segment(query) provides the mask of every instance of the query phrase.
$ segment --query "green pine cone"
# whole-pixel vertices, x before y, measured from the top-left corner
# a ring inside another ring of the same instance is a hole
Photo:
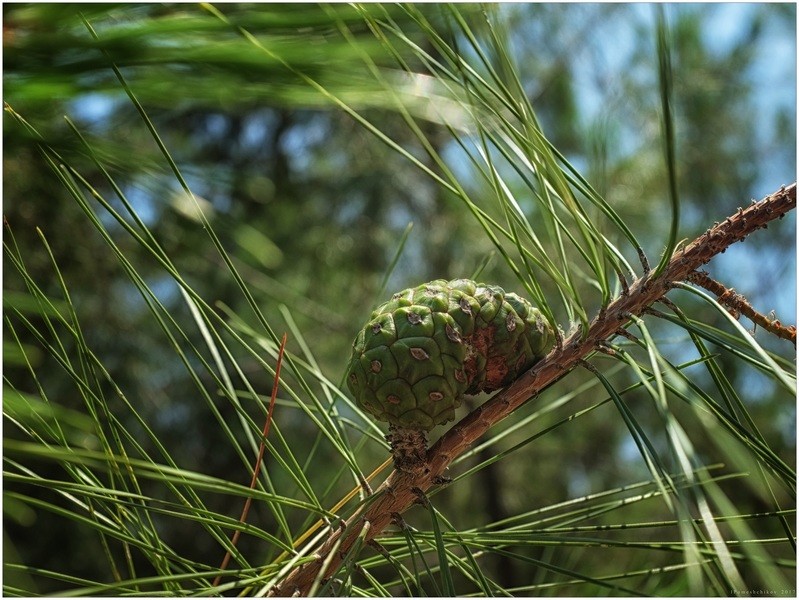
[[[499,287],[460,279],[451,281],[437,280],[399,292],[372,313],[369,321],[356,338],[347,371],[347,385],[360,406],[378,419],[397,426],[427,431],[452,419],[463,395],[496,390],[509,384],[546,354],[554,340],[553,330],[537,309],[524,299]]]

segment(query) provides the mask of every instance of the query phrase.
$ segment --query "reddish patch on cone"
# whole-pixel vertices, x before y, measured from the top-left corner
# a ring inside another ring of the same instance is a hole
[[[470,336],[464,337],[463,341],[467,344],[467,355],[464,361],[463,369],[468,383],[466,394],[475,394],[482,391],[491,392],[505,387],[512,375],[517,374],[523,369],[526,357],[522,354],[514,366],[508,363],[509,358],[505,354],[496,352],[493,346],[493,341],[497,326],[493,325],[478,329]],[[480,383],[478,377],[478,363],[477,358],[485,357],[485,379]],[[518,345],[511,354],[512,357],[519,350]]]
[[[509,372],[508,366],[504,356],[500,355],[489,356],[486,366],[486,378],[483,390],[487,392],[493,391],[501,388],[505,386],[505,380]]]
[[[478,356],[487,357],[487,362],[491,362],[488,356],[493,340],[495,327],[491,326],[476,329],[471,335],[463,338],[468,347],[466,359],[464,361],[463,370],[469,383],[466,392],[468,394],[474,394],[488,388],[484,385],[474,388],[473,383],[477,378],[479,371],[477,360]],[[487,377],[489,373],[487,363],[486,367],[487,373]]]

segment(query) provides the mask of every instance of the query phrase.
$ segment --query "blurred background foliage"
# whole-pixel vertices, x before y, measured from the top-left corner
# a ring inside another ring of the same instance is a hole
[[[397,68],[399,58],[410,72],[428,72],[417,53],[394,56],[369,27],[363,11],[390,22],[412,42],[437,55],[412,13],[392,5],[230,4],[218,5],[228,24],[204,6],[188,4],[4,4],[4,100],[105,197],[116,194],[64,117],[74,123],[191,286],[221,312],[225,306],[256,328],[256,321],[206,233],[197,211],[202,209],[268,320],[291,331],[289,348],[300,353],[298,331],[324,373],[339,384],[352,338],[375,303],[393,291],[431,279],[473,276],[518,290],[518,283],[463,203],[420,172],[419,168],[362,127],[323,90],[331,91],[433,171],[437,169],[396,108],[398,98],[473,197],[489,192],[464,167],[465,156],[435,114],[449,109],[446,100]],[[548,138],[630,225],[653,262],[664,246],[669,213],[662,153],[652,7],[642,4],[510,4],[497,7],[462,5],[459,12],[478,26],[484,11],[494,11],[526,93]],[[679,187],[683,204],[681,236],[688,240],[743,205],[795,180],[795,8],[792,4],[670,5]],[[87,343],[181,467],[246,483],[249,475],[226,441],[139,294],[93,226],[52,173],[37,149],[38,137],[4,115],[3,208],[6,223],[33,279],[54,299],[62,295],[37,229],[46,237],[79,311]],[[478,472],[472,479],[436,496],[436,506],[458,527],[467,528],[648,477],[623,424],[608,404]],[[108,579],[97,534],[54,514],[6,501],[4,559],[96,581]],[[710,274],[746,295],[755,307],[790,322],[795,314],[795,219],[794,215],[712,261]],[[6,328],[4,350],[5,402],[17,394],[36,396],[40,383],[78,433],[83,430],[83,405],[53,359],[17,324],[24,358]],[[719,361],[770,446],[790,465],[795,463],[795,408],[769,379],[722,352]],[[202,343],[175,282],[110,219],[101,217],[121,249],[175,318]],[[201,562],[218,563],[220,545],[210,538],[192,535],[189,522],[163,517],[157,527],[172,548]],[[199,209],[180,187],[111,68],[113,62],[134,92],[199,200]],[[4,304],[37,321],[39,307],[26,305],[25,284],[5,259]],[[530,582],[529,565],[496,555],[491,576],[509,587]],[[742,513],[772,510],[751,488],[720,483]],[[277,409],[285,436],[312,440],[316,432],[302,413]],[[65,588],[66,582],[6,571],[5,580],[40,594]],[[416,8],[444,38],[456,41],[447,7],[427,5]],[[331,480],[324,447],[307,449],[306,477],[311,481]],[[260,365],[244,356],[240,365],[258,391],[267,395],[273,381]],[[596,400],[580,395],[540,419],[540,430]],[[576,390],[591,377],[578,371],[544,393],[551,400]],[[529,431],[517,431],[468,460],[478,462],[529,437]],[[761,345],[789,357],[790,344],[757,331]],[[263,543],[243,536],[240,549],[257,564]],[[272,513],[256,504],[249,520],[269,531]],[[636,565],[634,548],[611,551],[620,568]],[[710,464],[726,460],[708,439],[698,450]],[[234,517],[240,510],[209,494],[208,507]],[[582,284],[592,315],[601,300],[589,284]],[[775,521],[764,522],[764,537],[783,535]],[[795,551],[785,542],[772,551],[789,560]],[[710,308],[697,310],[693,317],[718,323]],[[374,78],[374,69],[394,85],[392,94]],[[293,485],[275,469],[275,488]],[[556,314],[566,331],[574,325],[562,310]],[[33,361],[40,381],[33,381],[24,360]],[[234,419],[233,408],[220,401],[223,418]],[[258,39],[260,48],[235,28],[239,25]],[[540,559],[558,550],[527,549]],[[4,437],[21,435],[6,421]],[[657,593],[670,593],[665,575]],[[677,356],[685,340],[671,343]]]

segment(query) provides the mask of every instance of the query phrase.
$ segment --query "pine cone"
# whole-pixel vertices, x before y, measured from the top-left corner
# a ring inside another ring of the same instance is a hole
[[[537,309],[524,299],[499,287],[460,279],[450,281],[438,280],[399,292],[373,312],[369,321],[356,338],[347,371],[347,385],[360,406],[378,419],[396,426],[427,431],[452,419],[463,395],[496,390],[509,384],[546,354],[554,340],[553,330]]]

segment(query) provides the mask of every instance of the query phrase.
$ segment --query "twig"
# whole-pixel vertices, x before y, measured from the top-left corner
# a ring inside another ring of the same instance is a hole
[[[712,278],[705,271],[694,271],[688,275],[687,280],[706,289],[717,296],[719,303],[731,309],[732,313],[736,318],[742,314],[761,327],[779,337],[790,341],[796,347],[796,327],[782,325],[778,319],[771,319],[756,310],[745,297]]]
[[[471,412],[444,434],[427,452],[427,469],[411,473],[394,470],[376,492],[374,501],[363,507],[348,520],[344,529],[334,532],[315,553],[318,558],[294,569],[285,579],[269,590],[269,596],[307,595],[314,582],[321,576],[334,572],[341,560],[336,556],[330,559],[332,548],[346,553],[358,539],[363,523],[368,521],[371,526],[366,541],[377,535],[418,500],[418,491],[426,492],[453,460],[461,454],[491,427],[564,375],[595,350],[599,344],[615,336],[618,329],[624,326],[632,315],[638,315],[669,292],[675,282],[686,280],[691,273],[733,244],[746,238],[750,233],[767,226],[768,222],[782,217],[796,206],[796,187],[795,183],[736,213],[708,230],[691,243],[675,252],[665,269],[657,277],[652,270],[632,283],[627,294],[620,296],[607,307],[601,318],[594,318],[585,337],[578,332],[573,334],[547,356],[508,387]]]
[[[280,373],[287,337],[287,333],[284,333],[279,350],[275,371],[270,402],[260,443],[258,455],[253,470],[250,485],[250,490],[255,489],[257,481],[258,475],[265,451],[265,441],[268,435],[272,419],[272,416],[278,390]],[[245,502],[239,521],[243,525],[246,521],[252,501],[252,497],[248,497]],[[231,549],[228,549],[224,557],[220,568],[220,572],[225,570],[232,556]],[[231,543],[232,548],[235,548],[242,529],[237,529],[232,536]],[[221,580],[222,575],[221,573],[213,580],[212,587],[218,586]]]

